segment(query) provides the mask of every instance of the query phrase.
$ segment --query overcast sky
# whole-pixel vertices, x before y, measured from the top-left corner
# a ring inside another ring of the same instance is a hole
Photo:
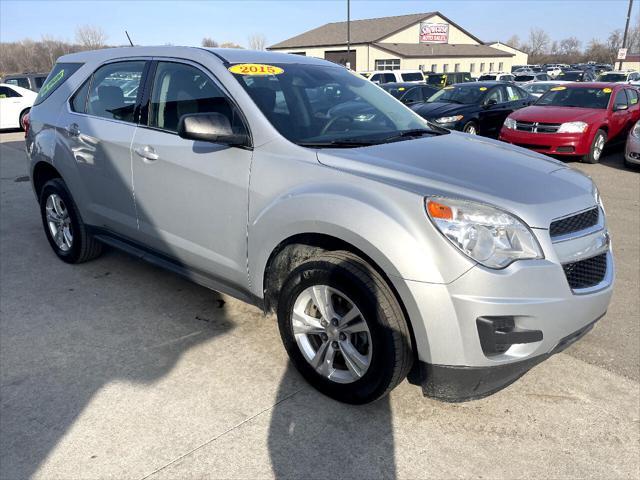
[[[247,0],[223,1],[56,1],[0,0],[0,41],[15,41],[27,37],[38,39],[43,35],[51,35],[60,39],[73,41],[76,26],[86,24],[100,26],[108,36],[108,43],[113,45],[126,44],[124,30],[128,30],[136,44],[145,45],[199,45],[203,36],[211,37],[219,42],[230,41],[246,46],[248,34],[263,33],[269,45],[329,22],[346,20],[346,1],[276,0],[251,1]],[[351,0],[351,19],[359,19],[433,11],[439,11],[483,40],[505,40],[515,33],[525,40],[531,27],[543,27],[554,40],[574,36],[585,42],[595,37],[605,39],[611,30],[624,27],[629,0],[486,0],[407,1],[397,0]],[[640,1],[635,1],[632,21],[637,21]]]

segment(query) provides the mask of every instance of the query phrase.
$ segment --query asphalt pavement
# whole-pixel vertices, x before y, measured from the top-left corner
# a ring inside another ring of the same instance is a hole
[[[362,407],[342,405],[317,393],[289,366],[273,317],[266,317],[258,310],[111,249],[90,263],[74,266],[58,261],[45,239],[35,198],[28,180],[21,133],[1,133],[0,138],[0,479],[150,478],[640,478],[640,173],[624,169],[620,151],[610,152],[599,165],[569,164],[590,174],[598,184],[607,210],[617,264],[617,283],[609,312],[583,340],[538,366],[513,385],[487,399],[450,405],[422,397],[420,390],[404,381],[387,399]]]

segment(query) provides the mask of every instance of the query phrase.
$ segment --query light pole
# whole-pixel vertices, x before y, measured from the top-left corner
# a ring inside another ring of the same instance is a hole
[[[351,68],[350,61],[350,0],[347,0],[347,61],[346,63],[348,68]]]
[[[626,48],[626,42],[627,38],[630,19],[632,10],[633,0],[629,0],[629,5],[625,28],[624,31],[622,44],[622,48]],[[623,61],[621,59],[619,62],[619,70],[622,70],[622,65]]]

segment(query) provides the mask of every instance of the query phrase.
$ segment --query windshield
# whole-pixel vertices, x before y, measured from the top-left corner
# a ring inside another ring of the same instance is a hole
[[[492,81],[496,80],[497,76],[495,75],[483,75],[479,77],[478,81]]]
[[[552,84],[545,84],[543,83],[535,82],[524,86],[523,87],[526,91],[532,94],[537,94],[539,95],[543,94],[556,85]]]
[[[293,142],[307,146],[326,146],[350,143],[354,145],[380,143],[405,132],[418,130],[424,134],[435,133],[421,117],[387,94],[379,87],[342,67],[302,64],[275,64],[267,65],[239,64],[229,68],[236,78],[270,122],[283,136]]]
[[[448,103],[471,104],[478,104],[488,88],[485,86],[479,86],[475,84],[461,84],[447,87],[439,91],[427,100],[428,103],[439,102]]]
[[[413,72],[415,73],[402,73],[401,76],[403,81],[408,82],[415,82],[419,81],[420,82],[424,81],[424,78],[422,74],[418,72]]]
[[[616,73],[605,73],[607,74],[603,74],[599,75],[597,81],[606,82],[621,82],[626,81],[626,74]]]
[[[536,106],[552,106],[573,107],[597,109],[606,109],[612,92],[612,88],[597,88],[575,87],[569,88],[560,86],[551,89],[536,102]]]
[[[562,78],[563,81],[574,81],[579,80],[583,77],[583,72],[563,72],[557,75]]]

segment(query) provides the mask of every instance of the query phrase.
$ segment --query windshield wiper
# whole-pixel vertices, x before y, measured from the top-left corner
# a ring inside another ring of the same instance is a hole
[[[340,139],[336,140],[322,142],[295,142],[300,146],[312,148],[349,148],[366,146],[370,146],[379,143],[379,141],[370,140],[350,139]]]
[[[380,141],[384,143],[390,142],[396,140],[407,138],[413,138],[422,136],[427,135],[440,135],[444,133],[435,130],[421,129],[412,129],[408,130],[401,131],[395,134],[385,138]]]

